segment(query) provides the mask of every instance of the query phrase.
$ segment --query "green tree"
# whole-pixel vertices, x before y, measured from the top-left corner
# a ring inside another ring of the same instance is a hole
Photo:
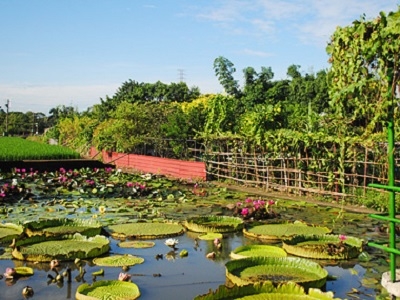
[[[240,94],[239,86],[237,80],[235,80],[233,75],[236,71],[236,70],[233,63],[224,57],[220,56],[214,60],[214,69],[216,76],[217,76],[220,83],[225,90],[226,93],[233,96],[239,96]]]
[[[399,84],[400,68],[399,62],[400,50],[400,6],[397,12],[392,12],[387,15],[383,12],[376,18],[372,20],[366,20],[364,15],[360,20],[354,21],[352,25],[344,27],[338,27],[332,36],[327,51],[330,56],[329,60],[332,66],[329,75],[331,83],[330,87],[331,105],[336,117],[342,125],[342,133],[349,129],[356,133],[368,136],[372,133],[382,131],[383,125],[387,118],[387,113]]]

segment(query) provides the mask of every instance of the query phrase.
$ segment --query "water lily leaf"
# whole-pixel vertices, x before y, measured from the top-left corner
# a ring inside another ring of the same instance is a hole
[[[101,224],[95,220],[91,219],[86,219],[78,218],[74,219],[68,218],[61,219],[44,219],[37,221],[26,222],[24,225],[24,230],[25,234],[29,237],[39,235],[48,236],[46,237],[55,236],[59,236],[69,234],[79,233],[88,237],[99,235],[101,231]]]
[[[146,241],[124,241],[119,243],[118,242],[118,246],[122,248],[150,248],[155,246],[155,244],[154,242]]]
[[[140,291],[138,287],[135,283],[131,282],[127,282],[118,280],[104,280],[100,281],[96,281],[91,285],[85,283],[79,286],[78,287],[75,296],[77,300],[92,300],[101,299],[113,300],[124,299],[129,300],[138,299],[140,296]]]
[[[209,216],[202,216],[190,218],[183,223],[186,228],[191,231],[198,232],[214,232],[221,233],[234,232],[242,230],[244,226],[244,223],[242,219],[237,217],[221,216],[207,215]]]
[[[101,257],[95,258],[93,259],[93,263],[99,266],[119,267],[126,266],[132,266],[136,264],[140,264],[144,262],[144,259],[140,257],[127,254],[123,255],[116,255],[105,257]]]
[[[305,288],[311,288],[309,287],[319,288],[325,285],[328,274],[328,272],[317,263],[308,259],[289,257],[249,257],[230,261],[225,264],[227,278],[235,284],[240,285],[269,281],[278,284],[290,281],[296,282]]]
[[[32,268],[28,267],[16,267],[15,270],[16,270],[16,274],[19,276],[32,276],[34,274],[34,270]]]
[[[20,260],[44,262],[50,261],[54,259],[65,260],[73,260],[77,258],[83,259],[84,258],[92,258],[107,253],[110,248],[110,242],[106,237],[98,235],[98,236],[88,238],[77,233],[73,235],[64,236],[59,240],[54,240],[44,237],[36,236],[27,240],[35,240],[44,239],[44,241],[31,244],[24,244],[17,247],[12,251],[12,256],[16,259]]]
[[[115,238],[128,238],[151,239],[169,237],[180,235],[184,234],[184,228],[180,224],[166,223],[133,223],[110,225],[104,229],[111,234]]]
[[[340,235],[327,234],[329,235],[296,235],[291,238],[282,240],[283,247],[288,253],[299,256],[304,257],[318,259],[350,259],[359,256],[363,249],[364,241],[355,237],[347,236],[342,241]]]
[[[0,222],[0,242],[3,243],[11,241],[15,238],[17,238],[21,235],[23,231],[23,227],[22,226],[11,223],[7,223],[1,224]]]
[[[310,288],[307,295],[304,288],[294,282],[289,282],[281,284],[276,287],[270,282],[266,282],[256,283],[242,286],[234,285],[232,288],[222,284],[217,290],[211,291],[207,294],[195,297],[194,300],[217,300],[240,299],[249,299],[292,300],[330,300],[335,299],[333,292],[323,292],[319,289],[314,288]]]
[[[214,240],[218,238],[218,239],[222,239],[223,237],[222,233],[218,233],[210,232],[208,233],[199,235],[198,238],[201,240]]]
[[[231,258],[235,259],[239,259],[247,257],[259,256],[272,257],[286,257],[287,255],[286,251],[280,247],[268,245],[246,245],[244,246],[240,246],[233,250],[230,254]]]
[[[332,230],[326,227],[308,225],[303,223],[296,222],[294,223],[274,224],[270,224],[258,225],[248,229],[243,230],[244,235],[248,237],[253,238],[267,240],[280,240],[284,238],[288,238],[297,235],[304,235],[311,234],[320,235],[330,233]]]

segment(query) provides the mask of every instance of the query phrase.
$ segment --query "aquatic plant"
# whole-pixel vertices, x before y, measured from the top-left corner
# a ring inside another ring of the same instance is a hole
[[[349,236],[341,235],[325,234],[327,235],[296,235],[291,238],[282,240],[283,248],[289,253],[298,256],[317,259],[348,259],[355,258],[362,253],[365,242],[361,239]]]
[[[261,225],[256,225],[249,228],[243,230],[244,235],[247,237],[265,240],[279,240],[291,237],[295,235],[306,234],[326,234],[331,232],[332,230],[326,227],[311,225],[301,222],[295,222],[293,223],[265,224]]]
[[[314,287],[315,288],[320,288],[325,284],[328,274],[328,272],[317,263],[308,259],[289,257],[249,257],[230,261],[225,264],[226,268],[226,276],[233,283],[239,285],[244,285],[252,283],[270,281],[276,284],[278,284],[290,281],[296,282],[306,288]]]
[[[235,285],[231,287],[224,285],[220,285],[219,288],[214,291],[210,291],[206,294],[197,296],[193,300],[218,300],[239,299],[243,299],[288,300],[328,300],[337,299],[332,292],[323,292],[319,289],[315,288],[309,288],[307,294],[303,287],[293,282],[282,283],[275,287],[272,282],[262,282],[260,283],[250,284],[242,286]]]
[[[264,220],[278,217],[278,214],[271,208],[275,205],[275,201],[271,199],[267,200],[259,199],[253,199],[249,197],[243,202],[237,202],[234,209],[233,215],[243,218],[245,220]]]
[[[189,218],[185,220],[183,224],[188,230],[196,232],[208,232],[221,233],[234,232],[242,230],[244,226],[244,222],[241,218],[226,216],[219,216],[210,215],[206,216],[202,216]]]
[[[235,259],[239,259],[247,257],[261,256],[266,257],[286,257],[287,255],[286,251],[280,247],[276,246],[268,245],[244,245],[238,247],[231,251],[230,256],[231,258]]]
[[[132,300],[140,298],[140,292],[139,288],[135,283],[131,282],[124,281],[118,280],[103,280],[94,282],[91,285],[87,283],[78,286],[75,296],[77,300],[98,299],[104,299],[105,295],[109,299],[119,299]]]

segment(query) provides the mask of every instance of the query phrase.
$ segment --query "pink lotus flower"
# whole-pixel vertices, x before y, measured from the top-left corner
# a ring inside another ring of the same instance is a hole
[[[347,236],[342,234],[340,234],[339,237],[340,242],[342,242],[346,240],[347,238]]]
[[[132,182],[128,182],[126,183],[127,187],[133,187],[133,183]]]
[[[244,216],[245,216],[249,213],[249,209],[248,208],[244,208],[241,210],[241,214]]]

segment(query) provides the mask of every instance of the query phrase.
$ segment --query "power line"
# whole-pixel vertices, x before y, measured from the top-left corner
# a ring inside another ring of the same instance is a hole
[[[178,69],[179,80],[180,82],[184,82],[185,76],[184,69]]]

